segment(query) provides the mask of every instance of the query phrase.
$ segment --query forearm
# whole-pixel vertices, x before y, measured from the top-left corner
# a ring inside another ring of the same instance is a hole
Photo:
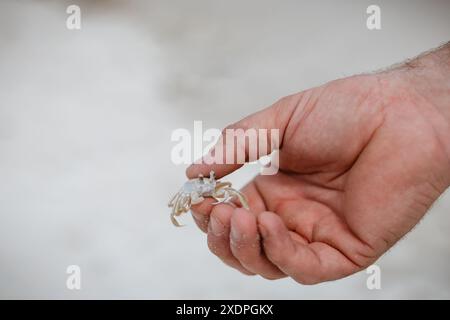
[[[434,128],[435,133],[448,157],[447,170],[450,176],[450,41],[439,48],[423,54],[398,66],[387,72],[393,76],[401,79],[411,96],[412,101],[421,107],[423,111],[423,116],[427,118]]]
[[[450,41],[444,45],[432,51],[425,53],[414,59],[405,63],[403,68],[407,75],[414,89],[428,101],[433,104],[450,124]],[[448,141],[450,144],[450,139]]]

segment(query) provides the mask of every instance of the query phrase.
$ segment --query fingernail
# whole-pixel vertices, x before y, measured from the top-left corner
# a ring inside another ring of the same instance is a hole
[[[211,217],[210,222],[210,226],[212,233],[216,236],[220,236],[224,233],[225,229],[224,226],[217,218]]]

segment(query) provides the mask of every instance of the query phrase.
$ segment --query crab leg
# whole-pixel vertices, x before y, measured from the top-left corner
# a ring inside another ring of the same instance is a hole
[[[177,227],[182,227],[183,225],[178,222],[174,215],[171,215],[171,221],[173,224],[174,225]]]
[[[175,204],[173,212],[175,216],[178,216],[180,213],[180,208],[181,202],[183,198],[183,195],[181,195],[177,200]]]
[[[227,189],[225,188],[231,187],[232,184],[229,182],[218,182],[216,185],[216,190],[223,189]]]
[[[217,204],[229,202],[233,197],[237,197],[239,200],[241,204],[241,206],[248,210],[249,206],[247,201],[245,195],[243,194],[239,191],[231,187],[229,183],[223,183],[220,187],[216,189],[216,195],[212,196],[218,201],[212,204]]]
[[[241,207],[248,209],[249,207],[248,203],[244,194],[237,190],[235,190],[230,182],[221,182],[216,180],[214,172],[211,170],[209,178],[205,178],[200,174],[197,179],[192,179],[185,183],[179,191],[171,199],[168,204],[172,209],[170,217],[172,222],[175,226],[182,226],[176,218],[182,214],[189,211],[192,205],[199,204],[207,197],[212,197],[217,201],[212,204],[225,203],[229,203],[234,205],[238,201],[232,201],[238,199]]]
[[[247,201],[245,195],[243,194],[239,191],[233,188],[229,187],[228,187],[224,189],[226,190],[224,191],[228,192],[228,198],[227,200],[235,196],[238,198],[243,208],[249,210],[249,206]],[[226,201],[225,199],[224,201]]]
[[[212,197],[217,201],[211,204],[213,204],[213,205],[222,203],[228,200],[229,196],[227,191],[225,190],[230,187],[231,187],[231,183],[227,182],[218,182],[216,186],[215,195]]]
[[[184,195],[180,195],[177,199],[174,205],[171,216],[171,220],[174,225],[178,227],[184,226],[178,222],[176,218],[176,216],[179,216],[182,212],[181,207],[180,209],[181,203],[185,198],[185,196]]]
[[[183,214],[183,208],[186,202],[187,198],[187,197],[184,193],[180,199],[179,199],[177,207],[176,216],[179,216],[182,212]]]
[[[178,222],[175,217],[177,213],[177,209],[179,201],[180,196],[178,196],[176,200],[173,204],[172,212],[171,213],[170,217],[173,224],[178,227],[181,226]]]
[[[171,199],[168,204],[169,207],[173,207],[176,201],[177,201],[181,194],[179,193],[181,192],[177,192]]]
[[[180,214],[184,212],[185,212],[189,211],[190,205],[190,196],[183,196],[185,197],[181,200],[180,207]]]

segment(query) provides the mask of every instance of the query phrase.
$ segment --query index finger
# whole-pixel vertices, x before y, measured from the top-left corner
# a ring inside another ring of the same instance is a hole
[[[234,124],[227,126],[222,132],[222,134],[216,146],[204,157],[187,168],[186,173],[189,179],[196,178],[200,174],[208,176],[212,170],[219,179],[242,167],[244,163],[258,160],[259,158],[270,154],[275,150],[281,147],[279,144],[283,141],[284,134],[291,118],[298,105],[301,98],[301,93],[288,96],[281,99],[269,107],[250,115]]]

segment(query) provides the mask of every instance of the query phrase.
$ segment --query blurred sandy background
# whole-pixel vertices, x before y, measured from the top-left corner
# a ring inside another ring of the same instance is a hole
[[[186,228],[176,229],[169,222],[168,198],[184,181],[184,166],[174,166],[170,160],[170,132],[179,127],[193,130],[193,120],[203,120],[205,127],[222,127],[273,102],[282,96],[340,77],[385,67],[450,40],[450,1],[444,1],[181,1],[39,1],[5,0],[0,2],[0,298],[276,298],[294,299],[325,298],[450,298],[450,194],[444,195],[418,227],[378,262],[382,269],[382,291],[369,291],[366,287],[367,275],[363,272],[343,280],[307,287],[287,279],[273,282],[256,277],[245,277],[221,264],[207,249],[205,238],[195,227],[190,217],[185,216]],[[366,7],[373,3],[381,5],[382,31],[369,31],[366,27]],[[66,7],[71,4],[80,5],[82,12],[82,30],[72,32],[66,28]],[[66,266],[78,264],[82,270],[82,288],[79,292],[66,289]],[[229,179],[241,187],[256,171],[248,167]]]

